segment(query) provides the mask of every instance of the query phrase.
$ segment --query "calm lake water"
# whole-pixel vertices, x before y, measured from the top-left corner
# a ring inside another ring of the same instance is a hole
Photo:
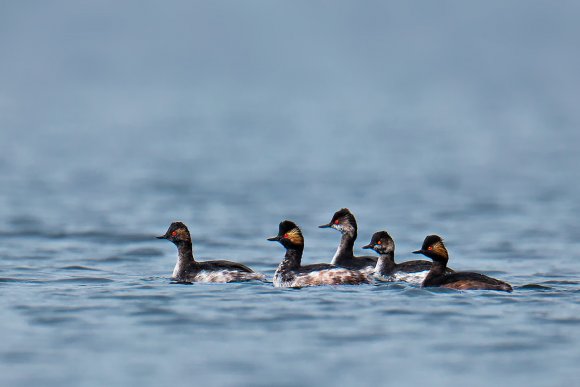
[[[175,386],[414,385],[470,385],[568,386],[577,383],[580,363],[580,110],[579,7],[575,2],[489,1],[478,5],[449,2],[259,2],[94,2],[8,2],[0,6],[0,281],[0,385],[5,386]],[[265,241],[285,218],[301,225],[306,241],[304,263],[329,262],[340,239],[337,231],[317,229],[340,207],[349,207],[359,219],[358,255],[375,231],[386,229],[396,239],[398,261],[411,259],[428,233],[445,237],[454,269],[479,271],[512,283],[514,293],[427,290],[403,283],[281,290],[268,283],[176,285],[169,281],[177,252],[170,242],[155,240],[176,219],[190,225],[197,259],[228,259],[242,262],[271,277],[284,252],[280,245]]]

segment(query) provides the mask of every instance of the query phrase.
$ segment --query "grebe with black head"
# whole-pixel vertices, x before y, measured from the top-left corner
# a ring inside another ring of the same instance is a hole
[[[170,241],[175,244],[178,250],[178,258],[172,276],[175,281],[187,283],[194,282],[211,282],[218,283],[235,282],[255,280],[264,281],[265,277],[262,273],[257,273],[245,265],[235,262],[224,260],[202,261],[196,261],[193,256],[192,241],[189,231],[186,225],[181,222],[173,222],[164,235],[157,237],[159,239],[165,239]]]
[[[276,270],[273,280],[274,287],[299,287],[329,285],[356,285],[370,283],[371,279],[364,273],[360,271],[346,269],[330,264],[315,264],[302,266],[301,261],[304,248],[304,239],[300,228],[293,222],[287,220],[280,222],[278,235],[267,239],[270,241],[277,241],[285,247],[286,253],[284,258]]]
[[[402,281],[420,284],[425,278],[432,266],[431,262],[424,260],[418,260],[408,261],[400,263],[396,263],[394,259],[395,251],[395,243],[393,239],[387,231],[381,231],[374,233],[369,244],[361,248],[366,249],[371,249],[378,253],[379,257],[373,275],[379,279],[390,281]],[[445,272],[449,274],[454,272],[451,268],[447,268]]]
[[[372,270],[376,265],[377,261],[377,257],[371,256],[363,256],[355,257],[353,250],[355,241],[357,237],[357,223],[355,217],[348,208],[342,208],[333,215],[330,223],[319,226],[319,228],[332,228],[340,231],[342,235],[340,243],[331,261],[331,264],[349,269],[362,270]]]
[[[433,260],[433,265],[422,284],[423,287],[441,287],[460,290],[494,290],[511,292],[513,290],[510,284],[482,274],[471,272],[457,272],[447,275],[445,271],[449,257],[446,248],[441,237],[434,235],[430,235],[425,238],[421,249],[412,253],[425,255]]]

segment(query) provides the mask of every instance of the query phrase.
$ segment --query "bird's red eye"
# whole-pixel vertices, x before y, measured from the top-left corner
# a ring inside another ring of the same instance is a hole
[[[288,234],[286,234],[288,233],[284,234],[283,238],[288,239]]]
[[[429,245],[428,250],[433,250],[433,248],[434,247],[430,246]]]
[[[383,242],[379,240],[377,243],[379,245],[383,244],[381,243]]]
[[[177,234],[176,230],[175,232],[174,230],[171,234],[172,236],[176,236]]]
[[[338,219],[334,221],[334,224],[337,225],[339,224],[339,220]]]

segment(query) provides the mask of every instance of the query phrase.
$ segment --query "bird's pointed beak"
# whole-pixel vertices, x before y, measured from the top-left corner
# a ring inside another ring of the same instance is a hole
[[[416,251],[411,252],[414,254],[424,254],[423,250],[418,250]]]
[[[367,244],[369,245],[362,246],[362,249],[372,249],[373,247],[373,245],[371,244]]]
[[[167,239],[165,235],[161,236],[157,236],[156,239]]]
[[[279,241],[280,239],[280,237],[279,236],[275,236],[273,237],[267,238],[268,241]]]
[[[330,228],[333,226],[331,225],[333,224],[330,223],[326,224],[318,226],[318,228]]]

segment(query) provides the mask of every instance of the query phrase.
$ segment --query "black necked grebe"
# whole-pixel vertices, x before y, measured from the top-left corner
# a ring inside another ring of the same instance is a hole
[[[317,264],[301,266],[301,262],[304,246],[304,239],[300,228],[293,222],[286,220],[279,224],[279,231],[277,236],[267,239],[270,241],[277,241],[286,248],[286,253],[284,258],[278,267],[274,275],[273,283],[275,287],[298,287],[328,285],[356,285],[370,282],[369,277],[364,273],[359,271],[346,269],[329,264]]]
[[[332,218],[330,223],[318,227],[321,228],[333,228],[341,232],[342,235],[340,243],[332,260],[331,264],[345,268],[358,270],[365,269],[371,269],[375,267],[377,262],[377,257],[367,256],[355,257],[353,251],[354,243],[357,237],[357,224],[354,216],[348,208],[343,208],[335,213]]]
[[[172,275],[173,279],[179,282],[214,282],[219,283],[255,280],[265,280],[264,274],[257,273],[243,264],[224,260],[220,260],[199,262],[194,259],[192,247],[192,242],[189,231],[186,225],[180,222],[173,222],[164,235],[156,238],[161,239],[167,239],[176,245],[178,249],[178,259]]]
[[[380,255],[377,262],[374,272],[375,277],[388,280],[410,282],[420,284],[425,278],[432,266],[431,262],[424,260],[416,260],[399,263],[395,263],[394,259],[395,251],[395,242],[387,231],[380,231],[373,234],[369,244],[361,248],[366,249],[372,249]],[[445,273],[454,273],[452,269],[447,268]]]
[[[470,272],[457,272],[450,274],[445,273],[447,263],[449,258],[447,250],[443,242],[442,238],[436,235],[428,235],[424,241],[421,250],[412,252],[418,254],[422,254],[432,259],[433,263],[432,267],[422,284],[423,287],[441,287],[460,290],[494,290],[512,292],[512,287],[508,283],[492,278],[482,274]]]

